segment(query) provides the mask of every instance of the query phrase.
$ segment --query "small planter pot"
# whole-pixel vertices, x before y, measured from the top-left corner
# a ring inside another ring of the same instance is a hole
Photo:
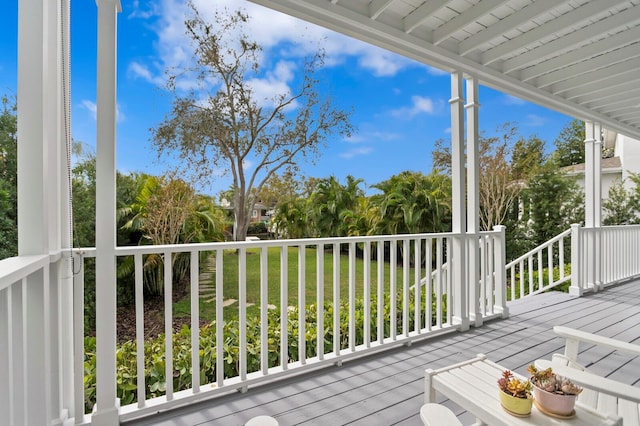
[[[567,395],[548,392],[538,387],[534,384],[533,389],[533,393],[536,404],[541,410],[549,414],[561,416],[571,416],[574,412],[574,408],[577,395]]]
[[[516,416],[525,417],[530,415],[532,407],[533,400],[530,398],[518,398],[506,393],[501,390],[498,390],[501,404],[504,409],[511,414]]]

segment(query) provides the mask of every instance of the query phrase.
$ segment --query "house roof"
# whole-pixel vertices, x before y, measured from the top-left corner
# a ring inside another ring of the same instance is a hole
[[[601,159],[601,169],[603,173],[612,172],[618,172],[622,171],[622,165],[620,157],[613,157],[609,158]],[[569,174],[583,174],[585,169],[585,163],[568,166],[561,169]]]
[[[584,120],[600,122],[606,128],[640,139],[640,4],[640,0],[334,0],[250,0],[263,5],[323,26],[447,71],[459,70],[477,77],[482,84]]]

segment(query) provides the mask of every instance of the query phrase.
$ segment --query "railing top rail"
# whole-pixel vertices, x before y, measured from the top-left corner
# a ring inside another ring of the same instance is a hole
[[[40,255],[18,256],[0,260],[0,290],[3,290],[19,280],[46,266],[50,263],[50,255],[46,254],[47,255]]]
[[[570,235],[571,233],[571,229],[568,229],[549,240],[541,245],[522,255],[516,259],[508,263],[505,267],[507,269],[526,259],[536,253],[550,246],[560,240]]]
[[[222,249],[235,250],[233,249],[291,246],[309,246],[321,244],[326,245],[386,241],[399,241],[407,239],[446,238],[461,236],[470,236],[463,233],[426,233],[422,234],[407,234],[341,237],[265,240],[230,242],[217,242],[165,245],[124,246],[116,247],[115,251],[118,256],[138,254],[147,254],[170,251],[175,252],[208,251]],[[72,252],[88,257],[95,257],[96,248],[75,248]],[[494,235],[497,231],[482,231],[479,235]]]

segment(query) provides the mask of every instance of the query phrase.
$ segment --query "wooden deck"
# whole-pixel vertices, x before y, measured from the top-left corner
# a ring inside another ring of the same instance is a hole
[[[538,358],[549,358],[552,353],[562,351],[564,340],[555,336],[552,330],[553,325],[562,325],[640,344],[640,281],[634,281],[579,298],[570,298],[566,293],[550,292],[510,304],[510,319],[492,321],[463,333],[454,333],[345,363],[340,367],[334,366],[279,382],[251,388],[244,394],[236,393],[126,424],[138,425],[242,425],[254,416],[267,415],[275,417],[281,426],[302,424],[309,425],[422,425],[418,413],[424,397],[424,368],[439,368],[484,353],[492,360],[524,375],[527,364]],[[626,383],[640,386],[640,359],[595,348],[581,347],[580,361],[595,372]],[[439,401],[450,407],[466,425],[474,422],[472,416],[448,401]]]

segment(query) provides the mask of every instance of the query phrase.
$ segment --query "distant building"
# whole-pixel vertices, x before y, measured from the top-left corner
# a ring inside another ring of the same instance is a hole
[[[605,130],[603,144],[603,149],[607,152],[612,152],[613,156],[609,158],[603,158],[601,161],[601,177],[602,199],[608,198],[609,190],[616,181],[623,181],[626,190],[633,189],[633,183],[627,178],[633,173],[640,173],[640,141],[617,133],[612,131]],[[564,169],[568,175],[577,177],[577,183],[584,189],[585,181],[584,177],[585,163],[565,167]]]

